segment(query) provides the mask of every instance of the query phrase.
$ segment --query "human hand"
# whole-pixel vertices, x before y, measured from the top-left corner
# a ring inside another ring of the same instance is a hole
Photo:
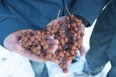
[[[19,44],[20,37],[19,34],[21,31],[25,32],[26,31],[33,31],[31,30],[21,30],[16,32],[15,32],[7,36],[5,40],[4,41],[4,45],[8,50],[13,51],[19,54],[32,60],[39,61],[47,61],[43,58],[46,56],[41,56],[41,57],[34,54],[29,50],[26,50],[23,46]],[[54,37],[52,36],[47,36],[44,38],[46,38],[49,44],[49,48],[52,50],[56,50],[58,46],[57,43],[58,45],[58,40],[54,39]]]
[[[48,25],[56,24],[59,20],[62,20],[63,22],[62,28],[66,30],[66,26],[67,28],[66,24],[65,20],[66,22],[66,16],[62,16],[64,17],[61,17],[51,21]],[[81,56],[84,57],[85,55],[85,50],[83,45],[82,45],[79,50]],[[79,26],[79,30],[80,30],[83,35],[85,31],[85,27],[83,23],[82,23],[80,27]],[[65,35],[68,35],[68,32],[66,32],[67,34]],[[81,21],[81,20],[80,19],[80,21]]]
[[[48,25],[52,25],[52,26],[56,24],[59,20],[63,21],[62,29],[63,28],[66,32],[67,37],[68,35],[68,33],[66,29],[67,29],[66,18],[66,16],[62,16],[64,17],[61,17],[55,20],[51,21]],[[83,46],[84,45],[81,45],[78,50],[79,50],[80,54],[80,55],[84,57],[85,55],[85,50]],[[79,30],[77,31],[80,31],[83,35],[84,33],[85,28],[83,23],[82,22],[80,27],[79,25]],[[72,60],[68,60],[67,65],[70,65],[71,61]],[[54,61],[57,63],[59,63],[59,61]],[[81,21],[81,20],[80,19],[80,21]]]

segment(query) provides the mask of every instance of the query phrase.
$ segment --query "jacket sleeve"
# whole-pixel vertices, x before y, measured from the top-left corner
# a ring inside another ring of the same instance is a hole
[[[4,46],[3,45],[3,42],[6,37],[13,32],[18,31],[16,30],[27,29],[35,29],[31,26],[29,26],[22,23],[21,20],[19,20],[16,16],[12,15],[4,6],[3,7],[2,0],[0,0],[0,45]]]
[[[110,0],[73,0],[72,5],[71,3],[70,10],[71,12],[84,18],[90,23],[91,26],[92,24],[96,18],[97,18],[104,7],[108,2]]]

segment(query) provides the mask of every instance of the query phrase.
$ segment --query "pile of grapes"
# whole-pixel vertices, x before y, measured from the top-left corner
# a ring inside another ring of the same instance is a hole
[[[35,54],[41,57],[42,55],[43,57],[44,54],[46,62],[48,60],[54,59],[52,60],[57,61],[60,63],[58,63],[59,67],[63,70],[64,73],[67,73],[68,71],[67,66],[68,68],[68,61],[71,61],[76,55],[77,57],[77,49],[78,51],[81,46],[82,46],[83,38],[84,35],[82,29],[82,21],[79,19],[75,17],[73,16],[75,15],[70,15],[72,16],[67,16],[65,17],[65,21],[60,20],[60,19],[56,22],[54,23],[56,24],[53,24],[46,26],[45,30],[41,31],[37,30],[38,31],[29,31],[21,32],[19,33],[21,38],[20,40],[20,44],[25,48],[28,50],[31,50],[33,54]],[[44,37],[48,35],[52,35],[56,40],[57,38],[59,42],[58,47],[58,48],[54,53],[50,50],[49,45],[46,38]],[[64,22],[65,24],[65,29],[64,26]]]

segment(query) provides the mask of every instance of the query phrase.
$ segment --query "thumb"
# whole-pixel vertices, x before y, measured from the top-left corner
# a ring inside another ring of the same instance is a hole
[[[79,50],[80,51],[80,55],[83,57],[85,57],[85,50],[84,46],[81,46]]]

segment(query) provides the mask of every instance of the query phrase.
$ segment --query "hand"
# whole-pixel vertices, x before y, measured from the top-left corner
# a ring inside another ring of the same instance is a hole
[[[86,55],[85,50],[85,49],[83,45],[82,45],[79,50],[80,51],[80,55],[83,57],[85,57],[85,53]],[[85,27],[83,23],[81,27],[83,33],[83,35],[85,31]]]
[[[48,25],[56,24],[59,20],[62,20],[64,22],[62,27],[65,29],[66,29],[65,17],[67,16],[62,16],[64,17],[61,17],[55,20],[52,20]],[[79,50],[81,56],[84,57],[85,55],[85,50],[83,45],[82,45]],[[80,28],[82,33],[84,34],[85,27],[84,24],[80,24],[82,25]],[[67,62],[68,65],[72,64],[71,63],[71,61]],[[58,63],[60,62],[56,61],[54,62]],[[68,33],[68,32],[67,31],[67,33]]]
[[[42,57],[40,57],[32,53],[31,51],[27,50],[19,44],[20,37],[19,36],[19,32],[21,31],[18,31],[13,33],[9,35],[8,35],[4,41],[4,45],[8,50],[13,51],[19,54],[32,60],[39,61],[45,61],[44,56]],[[54,39],[54,37],[52,36],[46,36],[46,40],[47,38],[49,43],[49,48],[52,50],[56,50],[58,46],[57,43],[58,45],[58,40]],[[20,30],[23,31],[28,31],[26,30]]]
[[[62,27],[65,29],[66,29],[65,17],[67,16],[62,16],[64,17],[61,17],[57,19],[51,21],[48,25],[56,24],[59,20],[62,20],[64,22]],[[82,45],[79,50],[81,56],[84,57],[85,57],[85,50],[83,45]],[[85,27],[83,23],[80,25],[83,25],[79,28],[83,30],[82,31],[83,35],[85,31]]]

